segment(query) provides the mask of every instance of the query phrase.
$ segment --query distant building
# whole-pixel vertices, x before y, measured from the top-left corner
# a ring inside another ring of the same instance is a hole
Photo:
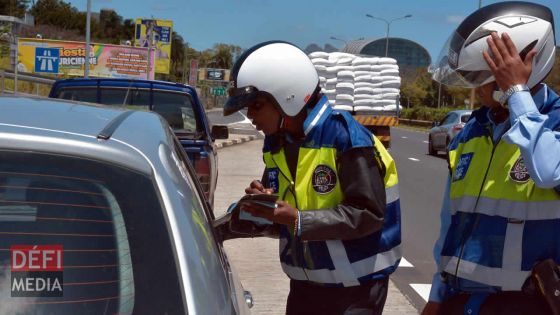
[[[389,37],[388,57],[395,58],[400,67],[405,67],[404,66],[417,68],[420,67],[428,67],[431,63],[431,58],[428,52],[424,47],[417,43],[407,39]],[[345,45],[341,51],[356,54],[376,56],[385,56],[386,42],[386,38],[375,39],[377,40],[367,39],[350,41]]]

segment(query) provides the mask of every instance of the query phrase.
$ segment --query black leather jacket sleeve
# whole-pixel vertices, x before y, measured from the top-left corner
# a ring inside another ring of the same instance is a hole
[[[348,240],[360,238],[380,230],[383,225],[383,220],[386,207],[386,197],[383,178],[383,172],[374,157],[374,151],[371,147],[351,149],[341,154],[338,159],[338,175],[344,197],[342,203],[332,208],[301,211],[301,240]]]

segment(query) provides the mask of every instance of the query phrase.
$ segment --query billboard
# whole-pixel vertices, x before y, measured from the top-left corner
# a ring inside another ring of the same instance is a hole
[[[149,43],[149,37],[153,35],[153,48],[155,51],[155,73],[169,74],[170,70],[172,35],[172,30],[173,22],[170,20],[144,19],[136,18],[135,38],[134,45],[138,47],[143,47],[147,48]],[[150,34],[150,29],[152,30]]]
[[[229,81],[230,79],[230,70],[226,69],[205,68],[201,69],[200,68],[199,76],[199,80],[220,81]]]
[[[190,71],[189,76],[188,85],[195,87],[197,83],[198,62],[198,60],[196,59],[192,59],[190,62]]]
[[[24,72],[54,74],[61,76],[74,76],[83,77],[85,60],[85,43],[81,42],[35,39],[23,38],[18,40],[19,69]],[[148,52],[146,48],[105,44],[92,43],[89,61],[91,77],[132,78],[147,79],[147,68]]]

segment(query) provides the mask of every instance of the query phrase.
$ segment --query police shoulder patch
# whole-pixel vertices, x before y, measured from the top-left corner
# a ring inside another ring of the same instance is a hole
[[[466,153],[461,155],[457,164],[457,166],[454,173],[453,174],[453,181],[457,181],[461,180],[465,177],[471,162],[474,152],[469,152],[471,153]]]
[[[525,183],[529,181],[530,177],[530,176],[524,162],[523,157],[520,156],[514,164],[511,169],[509,173],[509,176],[511,180],[517,183]]]
[[[320,194],[326,194],[334,190],[337,182],[337,178],[336,173],[333,169],[326,165],[318,165],[313,172],[312,179],[312,186],[315,191]]]

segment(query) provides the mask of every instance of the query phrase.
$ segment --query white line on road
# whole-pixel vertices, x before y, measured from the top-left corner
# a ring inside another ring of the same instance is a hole
[[[410,284],[410,285],[426,302],[428,301],[431,288],[431,284]]]
[[[430,142],[428,141],[424,141],[422,142],[428,144]]]
[[[403,257],[402,257],[399,264],[399,267],[415,267],[412,264]]]
[[[419,159],[413,158],[408,158],[409,160],[417,162],[418,160],[419,162]]]
[[[405,139],[409,139],[408,138],[407,136],[401,136],[401,138]]]

